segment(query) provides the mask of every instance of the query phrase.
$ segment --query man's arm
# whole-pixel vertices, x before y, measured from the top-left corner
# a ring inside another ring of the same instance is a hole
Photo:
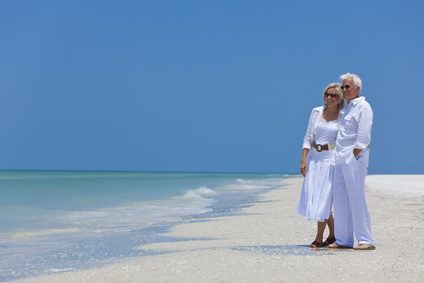
[[[355,145],[353,152],[354,156],[356,157],[360,154],[362,150],[368,147],[369,147],[371,138],[371,131],[373,120],[373,113],[371,109],[372,108],[366,108],[361,111],[361,112],[358,118],[358,130],[357,137]]]

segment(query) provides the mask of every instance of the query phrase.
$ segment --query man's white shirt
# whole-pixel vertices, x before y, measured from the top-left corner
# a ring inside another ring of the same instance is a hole
[[[340,128],[338,132],[335,153],[335,160],[336,164],[341,164],[348,158],[350,154],[353,154],[353,149],[366,149],[371,141],[371,131],[373,120],[373,112],[369,103],[365,101],[365,97],[359,97],[352,100],[342,112],[343,117]]]

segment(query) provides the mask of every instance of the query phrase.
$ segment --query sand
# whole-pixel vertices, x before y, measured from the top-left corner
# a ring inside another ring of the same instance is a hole
[[[371,216],[373,233],[377,248],[373,251],[335,250],[325,248],[311,249],[308,245],[315,239],[316,223],[294,214],[303,178],[291,178],[284,181],[280,189],[263,194],[261,202],[246,208],[239,215],[207,219],[202,221],[174,226],[168,236],[190,238],[183,241],[157,243],[139,247],[147,252],[156,252],[156,254],[131,259],[127,261],[89,270],[74,271],[41,277],[24,279],[15,282],[215,282],[363,282],[422,282],[424,277],[424,175],[372,175],[367,177],[366,196]]]

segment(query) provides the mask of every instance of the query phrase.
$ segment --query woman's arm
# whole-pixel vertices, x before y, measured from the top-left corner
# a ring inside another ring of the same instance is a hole
[[[309,149],[305,148],[303,150],[301,162],[300,170],[303,176],[306,177],[307,169],[307,167],[306,158],[309,152]]]
[[[307,172],[307,167],[306,158],[308,154],[308,153],[312,147],[313,135],[313,125],[315,121],[317,116],[321,113],[322,113],[322,107],[318,107],[313,109],[311,113],[309,118],[308,127],[304,138],[303,149],[300,170],[303,176],[305,177]]]
[[[310,115],[307,129],[306,133],[304,137],[303,148],[310,149],[312,148],[313,134],[313,128],[316,120],[320,113],[321,112],[319,107],[313,109]]]

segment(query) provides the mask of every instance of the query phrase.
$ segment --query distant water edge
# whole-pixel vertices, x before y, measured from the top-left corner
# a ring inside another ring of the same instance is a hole
[[[203,217],[214,217],[236,213],[243,207],[257,201],[261,193],[282,187],[283,179],[297,175],[283,174],[235,173],[122,172],[99,172],[51,171],[0,171],[0,262],[0,281],[6,281],[24,277],[92,267],[142,254],[136,247],[150,242],[167,240],[159,235],[170,226],[182,221],[194,221]]]

